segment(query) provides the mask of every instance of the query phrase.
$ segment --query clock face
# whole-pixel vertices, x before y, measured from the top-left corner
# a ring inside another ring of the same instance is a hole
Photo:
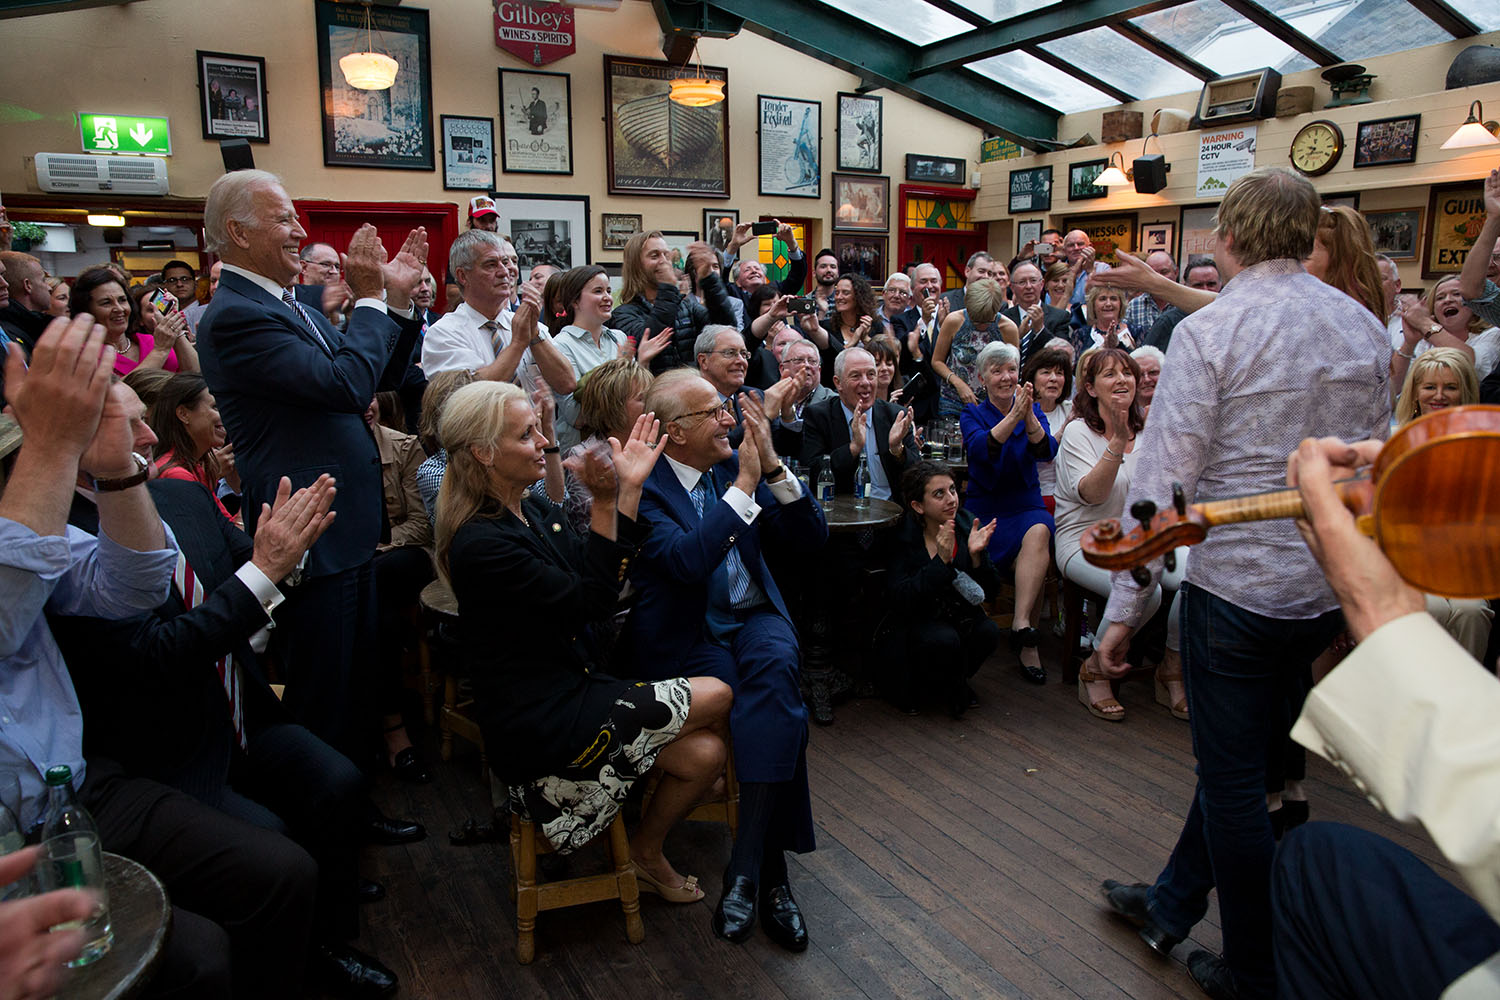
[[[1290,159],[1294,168],[1309,176],[1316,176],[1328,172],[1338,161],[1344,149],[1344,137],[1336,123],[1325,121],[1315,121],[1303,127],[1294,138],[1290,150]]]

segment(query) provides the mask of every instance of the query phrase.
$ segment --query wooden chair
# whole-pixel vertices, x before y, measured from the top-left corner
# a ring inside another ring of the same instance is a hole
[[[441,758],[445,761],[451,760],[453,752],[453,736],[460,736],[478,748],[480,755],[480,780],[487,781],[489,773],[486,750],[478,722],[473,718],[474,702],[473,696],[460,690],[460,677],[450,671],[444,675],[444,696],[439,717]]]
[[[539,912],[618,898],[625,918],[626,937],[631,944],[639,944],[644,938],[644,926],[640,911],[638,883],[630,862],[629,844],[622,815],[618,812],[606,832],[606,854],[611,863],[612,871],[590,876],[577,877],[538,885],[537,880],[537,858],[553,849],[532,823],[512,814],[510,841],[512,860],[511,893],[517,907],[517,930],[516,959],[523,965],[531,963],[535,956],[535,923]]]
[[[1063,681],[1064,685],[1076,685],[1079,671],[1079,638],[1082,634],[1083,620],[1083,604],[1088,595],[1087,591],[1070,580],[1062,578],[1062,593],[1064,624],[1064,652]]]
[[[438,685],[438,672],[434,667],[434,646],[440,642],[438,630],[442,624],[456,625],[458,618],[457,602],[450,588],[442,580],[435,580],[424,587],[419,597],[419,622],[420,640],[419,651],[421,696],[423,701],[425,722],[431,726],[436,720],[434,701]]]

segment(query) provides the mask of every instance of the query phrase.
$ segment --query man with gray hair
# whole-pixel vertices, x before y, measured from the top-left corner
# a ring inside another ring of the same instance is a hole
[[[353,306],[349,288],[343,280],[339,252],[331,245],[324,242],[311,242],[302,247],[298,255],[301,272],[293,290],[295,297],[305,305],[318,310],[334,325],[342,329],[347,321],[347,311]]]
[[[1138,342],[1150,332],[1157,319],[1170,304],[1168,300],[1148,292],[1143,292],[1130,300],[1126,305],[1124,318],[1127,326]],[[1177,267],[1171,254],[1157,249],[1145,257],[1146,265],[1166,279],[1174,283],[1178,281]]]
[[[463,294],[463,302],[428,328],[422,343],[422,366],[427,379],[446,371],[470,370],[476,379],[513,382],[533,392],[538,374],[559,397],[571,393],[577,385],[572,366],[551,340],[545,326],[540,323],[541,293],[529,283],[521,289],[521,305],[513,313],[508,307],[515,290],[514,249],[499,235],[477,227],[461,234],[450,247],[449,261]]]

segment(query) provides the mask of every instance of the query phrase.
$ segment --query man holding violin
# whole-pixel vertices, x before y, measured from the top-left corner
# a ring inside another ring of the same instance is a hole
[[[1142,940],[1166,956],[1207,912],[1209,890],[1218,889],[1225,956],[1198,950],[1188,958],[1189,972],[1211,998],[1258,998],[1275,996],[1270,886],[1274,841],[1264,799],[1270,748],[1282,746],[1306,693],[1310,664],[1344,628],[1338,601],[1292,523],[1265,521],[1219,527],[1193,552],[1182,591],[1182,648],[1199,779],[1188,817],[1167,865],[1153,885],[1104,883],[1109,906],[1141,927]],[[1258,493],[1281,486],[1287,456],[1305,437],[1382,438],[1389,432],[1388,336],[1374,315],[1304,271],[1301,261],[1311,253],[1321,205],[1312,183],[1285,168],[1265,168],[1242,177],[1229,188],[1217,214],[1217,260],[1226,284],[1216,301],[1184,319],[1174,333],[1168,358],[1173,376],[1157,391],[1128,500],[1127,532],[1181,487],[1188,502]],[[1124,656],[1163,564],[1156,561],[1140,581],[1117,571],[1099,654],[1105,671],[1117,676],[1129,669]],[[1306,393],[1309,382],[1320,387],[1316,401]]]

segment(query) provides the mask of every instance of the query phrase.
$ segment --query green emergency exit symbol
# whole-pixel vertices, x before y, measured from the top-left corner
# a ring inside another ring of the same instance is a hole
[[[78,113],[83,151],[93,153],[171,155],[171,148],[168,118],[86,113]]]

